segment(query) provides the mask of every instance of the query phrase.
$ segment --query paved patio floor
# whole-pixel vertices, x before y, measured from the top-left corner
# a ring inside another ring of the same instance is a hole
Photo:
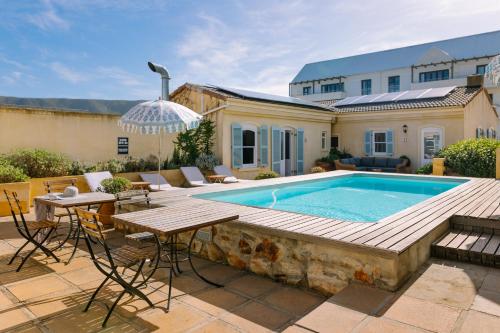
[[[187,266],[182,265],[186,272],[174,280],[174,297],[170,313],[165,313],[162,308],[166,302],[165,271],[158,271],[153,282],[143,289],[157,306],[151,309],[141,300],[125,296],[111,318],[105,332],[252,332],[280,331],[289,332],[500,332],[500,270],[446,261],[431,260],[396,294],[353,283],[331,299],[309,291],[283,285],[264,278],[223,265],[197,259],[195,263],[207,277],[224,284],[225,288],[214,288],[197,279]],[[0,218],[0,331],[19,332],[96,332],[102,330],[100,326],[106,311],[105,305],[112,303],[120,289],[117,285],[110,284],[87,313],[82,312],[90,294],[104,277],[95,269],[83,246],[71,264],[57,263],[39,254],[18,273],[6,263],[21,241],[12,224]],[[69,257],[69,247],[56,253],[63,259]]]

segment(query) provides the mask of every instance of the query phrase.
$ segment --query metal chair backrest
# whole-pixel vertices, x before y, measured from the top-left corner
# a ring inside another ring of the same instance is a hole
[[[60,192],[64,192],[64,189],[69,186],[76,186],[77,180],[77,178],[65,178],[67,179],[52,180],[48,180],[43,182],[43,183],[45,187],[45,191],[48,193]]]
[[[26,221],[22,211],[23,211],[21,204],[18,198],[17,192],[4,189],[4,193],[11,211],[11,214],[17,227],[19,228],[20,226],[19,222],[18,217],[19,216],[23,225],[25,229],[27,229],[26,225]]]
[[[151,200],[149,197],[149,191],[145,190],[130,190],[128,191],[120,192],[115,195],[117,200],[115,204],[120,210],[123,205],[130,204],[146,204],[149,209]]]

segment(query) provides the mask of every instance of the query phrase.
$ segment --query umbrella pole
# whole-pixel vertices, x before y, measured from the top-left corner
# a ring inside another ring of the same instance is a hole
[[[160,190],[160,183],[161,165],[161,146],[162,132],[160,128],[159,139],[159,143],[158,160],[158,171],[157,180],[158,190]]]

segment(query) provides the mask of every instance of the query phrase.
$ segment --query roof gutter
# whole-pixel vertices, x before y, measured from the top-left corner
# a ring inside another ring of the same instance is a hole
[[[229,105],[230,104],[226,104],[219,106],[215,108],[214,108],[202,113],[202,116],[204,116],[212,113],[217,111],[228,107]]]

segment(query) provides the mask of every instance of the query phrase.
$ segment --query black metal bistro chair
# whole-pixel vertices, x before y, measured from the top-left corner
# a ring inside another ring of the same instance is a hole
[[[42,250],[46,255],[54,258],[58,262],[60,261],[53,252],[53,249],[49,249],[46,244],[45,244],[51,235],[56,229],[58,224],[55,222],[47,220],[41,221],[28,221],[24,216],[22,207],[16,192],[4,190],[5,195],[11,211],[14,222],[19,233],[26,241],[15,253],[8,263],[10,266],[18,255],[23,258],[16,271],[19,272],[30,256],[34,254],[37,249]],[[20,252],[29,244],[33,244],[35,247],[23,257]]]
[[[83,312],[87,312],[92,303],[99,292],[109,280],[116,282],[124,289],[119,295],[110,308],[102,324],[104,328],[114,309],[121,299],[126,293],[137,296],[147,302],[150,307],[154,305],[143,292],[139,288],[146,284],[148,280],[152,277],[158,267],[161,247],[157,238],[155,246],[152,246],[140,248],[128,245],[121,245],[113,248],[107,240],[110,232],[114,232],[114,229],[104,229],[100,220],[101,216],[97,213],[84,210],[79,208],[75,208],[82,231],[83,231],[90,256],[96,267],[106,277],[92,295]],[[135,267],[135,272],[130,275],[126,275],[127,270]],[[93,243],[92,239],[96,239],[97,243]]]

